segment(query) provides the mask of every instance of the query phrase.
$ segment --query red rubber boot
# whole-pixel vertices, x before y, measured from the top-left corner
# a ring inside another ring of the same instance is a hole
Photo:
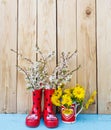
[[[29,127],[36,127],[40,124],[41,112],[41,101],[42,93],[42,89],[38,89],[40,90],[34,90],[33,93],[33,105],[32,109],[30,113],[26,118],[26,125]]]
[[[44,121],[45,125],[49,128],[54,128],[58,126],[58,119],[55,115],[53,111],[53,106],[51,101],[51,97],[54,92],[54,89],[44,89]]]

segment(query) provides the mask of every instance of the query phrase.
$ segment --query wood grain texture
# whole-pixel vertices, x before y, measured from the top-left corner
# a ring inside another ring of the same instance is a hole
[[[50,53],[51,51],[55,51],[56,53],[56,0],[38,0],[38,45],[44,54]],[[51,73],[56,65],[56,58],[53,58],[53,59],[48,66],[49,74]]]
[[[16,47],[17,41],[16,43],[17,35],[17,0],[12,0],[11,2],[8,0],[0,0],[0,113],[15,113],[16,111],[16,55],[11,52],[10,50],[11,48],[16,49]]]
[[[86,97],[88,98],[91,93],[95,90],[96,90],[96,46],[95,29],[95,0],[84,0],[86,1],[81,0],[77,0],[77,36],[78,60],[78,64],[81,64],[81,67],[79,71],[78,72],[78,83],[84,86],[85,86],[87,93]],[[89,109],[87,112],[90,113],[96,113],[96,104],[93,104]]]
[[[111,63],[110,59],[111,55],[111,18],[111,1],[109,0],[100,0],[102,1],[97,0],[97,45],[98,67],[98,112],[101,113],[111,114]]]
[[[34,52],[34,48],[36,44],[36,0],[19,0],[19,15],[18,24],[19,22],[18,29],[18,51],[24,55],[22,56],[24,56],[33,60],[34,61],[36,60],[36,56]],[[24,78],[24,74],[18,72],[18,76],[17,93],[17,112],[20,113],[25,113],[29,111],[31,107],[31,91],[30,93],[27,89],[26,91],[26,83]],[[18,65],[20,66],[24,66],[28,67],[30,65],[25,62],[19,58],[18,61]]]
[[[69,0],[58,0],[57,3],[57,23],[58,27],[57,25],[58,35],[58,42],[57,40],[58,46],[58,60],[59,60],[61,53],[61,52],[65,52],[65,53],[69,52],[73,53],[76,49],[76,0],[70,0],[70,3]],[[76,68],[76,56],[75,56],[70,60],[69,65],[69,69],[73,70],[74,69]],[[70,87],[75,85],[76,83],[76,71],[73,75],[72,80],[66,87]]]

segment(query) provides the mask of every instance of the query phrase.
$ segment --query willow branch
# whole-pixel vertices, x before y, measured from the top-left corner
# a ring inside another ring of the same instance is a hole
[[[23,55],[12,49],[10,50],[15,53],[21,57],[25,60],[31,63],[32,65],[33,63],[31,60],[31,59],[24,57],[23,56]]]
[[[27,77],[29,81],[31,80],[30,79],[28,73],[26,72],[27,71],[22,68],[23,67],[18,66],[16,67],[19,68]],[[30,82],[31,83],[32,87],[34,85]],[[33,87],[33,88],[34,88],[35,87]]]
[[[66,60],[71,59],[77,52],[77,50],[75,50],[70,56],[66,58]]]
[[[65,74],[65,77],[71,74],[76,71],[82,66],[80,64],[77,68],[68,73],[67,74],[66,76]]]

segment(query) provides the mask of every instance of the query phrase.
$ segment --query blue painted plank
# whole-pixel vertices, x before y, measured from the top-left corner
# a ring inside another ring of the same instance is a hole
[[[61,115],[58,115],[59,119],[59,125],[56,129],[55,127],[54,130],[62,130],[60,129],[69,130],[111,130],[111,115],[105,115],[89,114],[81,114],[77,117],[77,121],[75,123],[71,124],[66,124],[61,121],[60,116]],[[43,119],[41,119],[40,125],[36,128],[29,128],[24,124],[25,120],[26,114],[0,114],[0,130],[36,130],[34,129],[41,130],[48,130],[51,128],[47,128],[44,124]]]

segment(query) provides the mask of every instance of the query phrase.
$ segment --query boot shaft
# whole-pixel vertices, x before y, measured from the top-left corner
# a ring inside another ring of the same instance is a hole
[[[44,89],[44,105],[50,106],[49,105],[49,104],[52,105],[51,99],[53,92],[54,94],[54,89]]]
[[[48,115],[46,114],[48,113],[50,114],[53,113],[53,106],[51,101],[51,97],[54,92],[54,89],[44,89],[44,114]]]
[[[33,106],[34,110],[35,108],[39,110],[40,112],[41,108],[41,104],[42,94],[42,89],[38,89],[40,90],[34,90],[33,93]]]

